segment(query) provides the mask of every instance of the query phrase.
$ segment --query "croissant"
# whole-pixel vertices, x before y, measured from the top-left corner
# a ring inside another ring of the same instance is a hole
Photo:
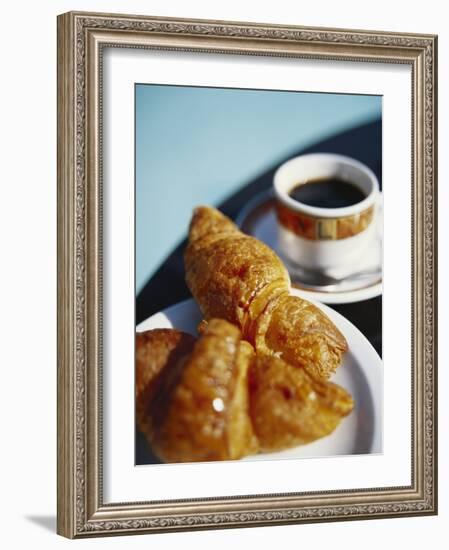
[[[313,376],[327,378],[336,370],[347,347],[346,339],[326,315],[310,302],[289,294],[291,285],[288,273],[282,262],[272,249],[257,239],[242,233],[232,221],[215,209],[208,207],[198,207],[194,211],[189,230],[189,241],[185,251],[186,281],[206,320],[215,317],[226,319],[240,328],[244,338],[254,346],[258,354],[266,354],[281,357],[295,366],[302,367]]]
[[[326,380],[313,378],[303,369],[298,369],[275,356],[257,356],[250,370],[250,413],[254,430],[259,442],[261,451],[270,452],[308,443],[330,434],[337,426],[343,417],[349,414],[354,406],[353,399],[345,389]]]
[[[213,319],[208,324],[188,355],[177,354],[177,359],[169,362],[160,372],[159,379],[145,408],[145,421],[139,425],[146,436],[154,453],[165,462],[211,461],[236,459],[258,451],[258,444],[253,432],[249,414],[248,371],[254,356],[254,351],[248,343],[242,341],[238,328],[223,320]]]

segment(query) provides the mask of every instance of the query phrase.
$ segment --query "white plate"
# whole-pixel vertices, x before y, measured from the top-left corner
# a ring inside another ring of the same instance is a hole
[[[354,272],[368,272],[368,276],[357,279],[345,278],[339,273],[332,273],[327,274],[341,280],[334,285],[332,290],[321,289],[317,286],[308,289],[301,281],[301,274],[283,257],[284,262],[289,272],[293,285],[302,289],[306,298],[330,304],[352,303],[366,300],[382,294],[382,249],[383,237],[382,194],[380,194],[378,206],[377,223],[377,230],[372,243],[358,260],[358,264],[354,268]],[[268,245],[282,257],[277,240],[277,221],[274,209],[275,204],[273,194],[268,190],[255,196],[243,209],[239,214],[236,221],[242,231],[255,237]]]
[[[338,369],[332,380],[348,390],[355,400],[355,408],[348,417],[344,418],[335,431],[328,436],[309,444],[278,452],[251,455],[241,460],[277,459],[283,458],[320,457],[326,456],[382,453],[382,417],[383,371],[381,359],[369,342],[357,328],[341,315],[323,304],[315,302],[313,303],[327,314],[347,339],[349,350],[345,355],[343,363]],[[195,301],[191,299],[179,303],[153,315],[138,325],[136,330],[140,332],[157,328],[176,328],[197,335],[196,328],[202,317]],[[293,289],[292,294],[302,296],[300,292]]]

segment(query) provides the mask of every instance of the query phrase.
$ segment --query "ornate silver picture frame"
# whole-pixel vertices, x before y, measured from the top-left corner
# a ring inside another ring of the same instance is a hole
[[[437,513],[437,236],[436,230],[437,200],[437,36],[429,35],[271,25],[247,23],[72,12],[58,16],[58,448],[58,533],[68,538],[298,523],[428,515]],[[102,253],[103,231],[103,170],[102,125],[103,55],[106,48],[160,50],[226,55],[261,56],[364,63],[401,64],[411,68],[411,175],[411,251],[412,309],[402,313],[411,319],[411,412],[410,485],[270,494],[230,495],[203,498],[154,500],[149,487],[147,501],[109,502],[104,501],[103,394],[103,317],[104,309],[103,280],[105,276]]]

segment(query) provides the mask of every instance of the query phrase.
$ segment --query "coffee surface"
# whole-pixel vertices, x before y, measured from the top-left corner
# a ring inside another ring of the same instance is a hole
[[[338,178],[327,178],[312,180],[298,184],[289,191],[289,196],[295,200],[305,205],[323,208],[340,208],[350,206],[362,201],[366,198],[366,194],[356,185]]]

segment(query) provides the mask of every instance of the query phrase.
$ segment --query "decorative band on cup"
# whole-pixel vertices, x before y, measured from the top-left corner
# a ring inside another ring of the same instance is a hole
[[[354,236],[365,230],[373,220],[374,210],[374,205],[362,212],[350,216],[335,218],[317,218],[293,211],[281,203],[277,202],[276,207],[278,219],[282,226],[296,235],[309,240],[339,240]]]

